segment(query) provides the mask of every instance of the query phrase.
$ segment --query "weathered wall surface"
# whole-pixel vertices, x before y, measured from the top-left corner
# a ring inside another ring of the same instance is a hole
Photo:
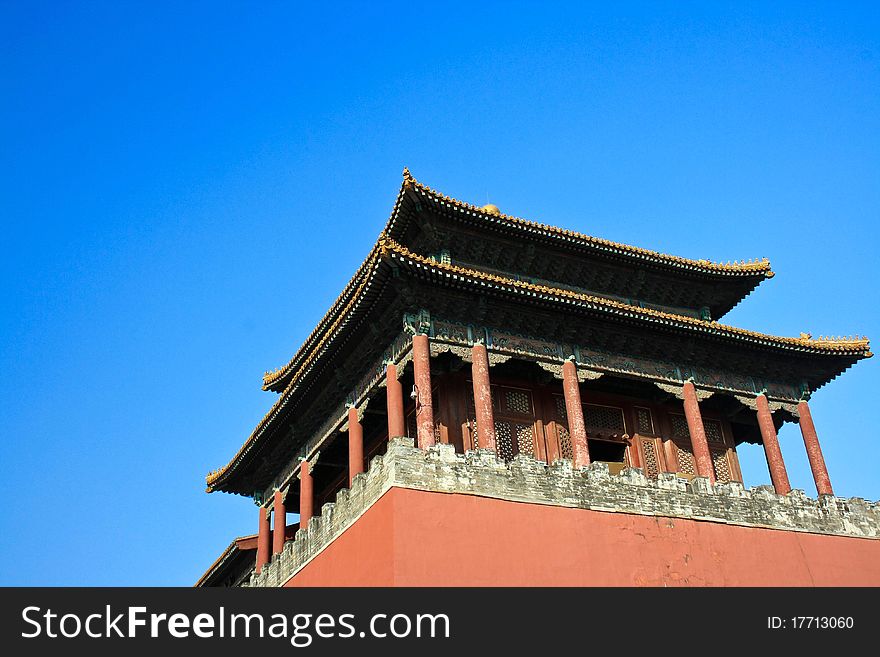
[[[321,585],[880,585],[880,509],[876,503],[826,496],[814,501],[798,490],[781,497],[765,486],[745,491],[740,484],[711,485],[701,477],[689,482],[669,474],[650,481],[636,468],[613,477],[601,462],[577,471],[566,460],[549,465],[521,456],[506,465],[486,451],[457,455],[449,445],[439,445],[423,451],[412,447],[412,441],[400,439],[391,442],[386,456],[374,458],[367,473],[357,476],[351,490],[341,491],[335,504],[325,504],[320,512],[249,585],[256,586]]]

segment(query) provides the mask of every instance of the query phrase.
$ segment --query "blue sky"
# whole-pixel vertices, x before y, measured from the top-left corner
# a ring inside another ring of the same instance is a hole
[[[728,323],[776,334],[865,334],[880,340],[874,231],[880,214],[880,18],[877,3],[569,3],[364,3],[306,7],[293,3],[45,3],[0,2],[0,219],[0,496],[0,584],[192,584],[233,537],[256,531],[255,507],[244,498],[204,493],[204,474],[228,461],[274,400],[259,388],[261,373],[287,362],[365,256],[390,212],[405,164],[421,182],[473,203],[493,202],[511,214],[684,256],[722,260],[769,257],[777,273],[725,318]],[[814,396],[812,407],[835,490],[840,495],[880,499],[879,448],[871,418],[877,413],[878,363],[866,360]],[[815,493],[797,426],[779,433],[793,486]],[[748,485],[770,482],[759,446],[740,452]]]

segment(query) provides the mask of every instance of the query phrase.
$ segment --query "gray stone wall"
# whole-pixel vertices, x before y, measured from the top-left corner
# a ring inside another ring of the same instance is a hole
[[[437,445],[425,451],[414,447],[411,438],[392,439],[386,454],[373,459],[367,472],[356,477],[351,489],[340,490],[335,503],[324,504],[320,513],[311,519],[308,529],[297,533],[295,539],[286,543],[283,551],[245,584],[251,586],[280,586],[298,572],[369,509],[386,491],[395,486],[417,490],[475,495],[519,502],[613,512],[692,519],[744,526],[875,539],[880,538],[880,503],[854,498],[846,499],[830,496],[812,499],[799,489],[784,496],[776,495],[770,486],[760,486],[747,490],[737,483],[710,484],[704,477],[689,481],[665,472],[656,480],[647,479],[640,469],[631,468],[612,476],[605,463],[594,463],[582,470],[574,470],[570,461],[562,460],[551,465],[520,455],[507,465],[492,452],[481,450],[457,455],[451,445]]]

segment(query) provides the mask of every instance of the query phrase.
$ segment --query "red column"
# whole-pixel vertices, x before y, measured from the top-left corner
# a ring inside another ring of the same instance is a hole
[[[577,468],[583,468],[590,464],[589,451],[576,367],[573,361],[565,360],[563,367],[563,387],[570,438],[573,455],[573,465]]]
[[[352,407],[348,411],[349,439],[349,487],[351,487],[354,477],[364,471],[363,440],[363,428],[358,418],[358,412],[356,408]]]
[[[257,551],[256,573],[260,574],[262,567],[270,560],[270,551],[271,547],[269,510],[260,506],[259,511],[258,540]]]
[[[303,458],[300,468],[300,529],[306,529],[313,513],[313,482],[309,462]]]
[[[413,363],[415,384],[418,396],[416,400],[416,417],[418,445],[422,450],[435,444],[432,394],[430,368],[430,352],[428,335],[416,334],[413,338]]]
[[[709,479],[710,483],[715,484],[714,467],[710,453],[694,384],[690,381],[686,381],[683,386],[684,401],[683,405],[688,426],[691,443],[698,475]]]
[[[819,495],[833,495],[832,487],[818,439],[808,404],[804,399],[798,405],[799,422],[814,480]]]
[[[756,399],[758,422],[763,441],[765,454],[769,469],[772,483],[777,494],[784,495],[791,490],[776,432],[769,407],[768,401],[765,395],[759,394]]]
[[[479,344],[475,344],[472,350],[472,373],[475,413],[478,435],[476,445],[480,448],[496,450],[496,440],[489,374],[489,364],[486,346]]]
[[[286,518],[286,511],[284,501],[284,494],[280,491],[274,492],[274,509],[273,513],[274,517],[273,544],[273,554],[280,554],[283,550],[285,540]]]
[[[406,436],[404,413],[403,393],[401,384],[397,377],[396,365],[393,363],[387,363],[386,371],[387,405],[388,427],[388,433],[389,439],[393,438]]]

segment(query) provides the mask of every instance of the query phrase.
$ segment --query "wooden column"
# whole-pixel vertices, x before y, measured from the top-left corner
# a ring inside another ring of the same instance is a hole
[[[401,384],[397,377],[396,365],[389,362],[386,366],[387,410],[388,432],[389,439],[406,436],[405,418],[404,413],[403,393]]]
[[[791,491],[791,487],[787,475],[777,435],[769,407],[768,400],[764,394],[759,394],[756,399],[757,411],[757,417],[772,483],[777,494],[784,495]]]
[[[477,439],[479,448],[496,450],[496,436],[495,432],[487,349],[483,344],[474,344],[472,351],[472,376],[475,413],[478,434]]]
[[[306,529],[313,514],[313,481],[308,460],[303,459],[301,463],[299,476],[300,480],[300,529]]]
[[[575,363],[571,360],[565,360],[563,367],[563,389],[571,444],[573,456],[573,467],[582,469],[590,464],[589,450],[583,411]]]
[[[807,401],[801,400],[798,405],[799,423],[809,461],[817,490],[819,495],[833,495],[832,487],[813,421]]]
[[[356,407],[349,407],[348,415],[349,459],[349,487],[351,487],[354,477],[364,471],[363,440],[363,428],[358,417],[358,412]]]
[[[256,569],[256,573],[260,573],[263,566],[269,562],[271,545],[269,510],[263,507],[258,508],[259,516],[257,554]]]
[[[714,467],[708,445],[698,400],[693,382],[687,380],[683,386],[684,403],[683,404],[698,476],[709,478],[710,483],[715,484]]]
[[[273,513],[274,517],[273,544],[272,554],[280,554],[283,550],[285,540],[286,520],[286,510],[284,502],[284,494],[280,491],[274,492],[274,508]]]
[[[423,334],[415,334],[413,338],[413,362],[415,386],[417,395],[416,402],[416,418],[418,445],[421,449],[425,449],[435,444],[432,391],[430,368],[430,349],[428,336]]]

